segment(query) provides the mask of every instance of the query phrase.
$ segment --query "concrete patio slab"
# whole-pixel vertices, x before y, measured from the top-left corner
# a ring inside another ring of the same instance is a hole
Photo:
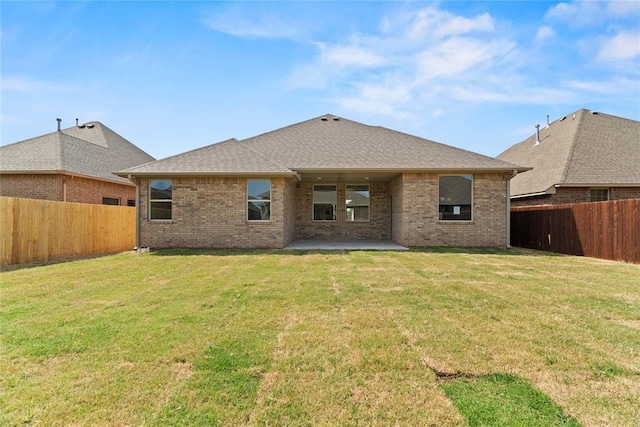
[[[351,240],[347,241],[303,240],[296,240],[284,248],[290,250],[367,250],[390,251],[403,251],[408,250],[408,248],[394,243],[392,241],[376,240]]]

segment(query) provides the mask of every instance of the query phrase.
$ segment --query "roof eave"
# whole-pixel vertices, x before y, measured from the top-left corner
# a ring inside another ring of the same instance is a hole
[[[279,172],[261,171],[244,172],[244,171],[223,172],[207,171],[197,172],[177,171],[160,171],[146,172],[124,171],[113,172],[114,175],[127,178],[130,177],[166,177],[170,176],[183,177],[212,176],[232,176],[236,177],[253,176],[293,177],[297,177],[297,173],[292,171],[288,172],[284,171]]]
[[[601,182],[597,183],[563,183],[554,185],[556,188],[565,187],[598,187],[602,188],[607,187],[640,187],[640,182],[636,183],[604,183]]]
[[[493,172],[497,173],[502,172],[510,172],[516,171],[519,173],[534,169],[530,167],[522,167],[513,165],[513,167],[468,167],[442,168],[292,168],[299,173],[322,172],[330,173],[333,172],[394,172],[398,173],[407,172],[419,172],[442,173],[452,173],[471,172],[476,173],[489,172]]]
[[[0,175],[7,175],[11,174],[18,175],[63,175],[71,177],[75,177],[89,179],[104,182],[120,184],[125,185],[132,185],[130,184],[119,180],[111,179],[89,175],[76,173],[71,172],[62,170],[1,170]],[[113,174],[117,176],[126,178],[127,176]]]

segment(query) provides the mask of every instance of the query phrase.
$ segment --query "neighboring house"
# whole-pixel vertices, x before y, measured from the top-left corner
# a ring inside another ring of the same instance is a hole
[[[114,175],[113,171],[120,170],[156,160],[155,159],[101,123],[96,121],[60,130],[58,124],[58,131],[23,141],[0,147],[0,196],[16,197],[99,204],[126,205],[135,206],[135,186],[130,180]]]
[[[549,124],[524,141],[513,146],[496,158],[504,161],[534,167],[529,171],[518,175],[511,182],[511,206],[518,206],[571,203],[634,198],[640,198],[640,122],[597,112],[582,109]]]
[[[192,247],[284,248],[293,240],[359,240],[363,239],[390,240],[409,246],[481,246],[506,247],[508,240],[508,187],[510,179],[518,172],[526,169],[503,161],[377,126],[369,126],[329,114],[240,141],[232,139],[120,172],[118,176],[130,176],[138,184],[138,245],[157,248]]]

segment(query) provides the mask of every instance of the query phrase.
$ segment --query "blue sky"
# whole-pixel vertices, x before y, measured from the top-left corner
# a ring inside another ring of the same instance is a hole
[[[57,117],[62,118],[64,127],[97,119],[158,159],[233,137],[242,139],[328,113],[372,125],[383,126],[492,156],[535,133],[535,123],[545,124],[547,114],[553,121],[582,107],[640,121],[640,1],[405,2],[293,2],[117,1],[1,2],[1,141],[3,145],[55,131]]]

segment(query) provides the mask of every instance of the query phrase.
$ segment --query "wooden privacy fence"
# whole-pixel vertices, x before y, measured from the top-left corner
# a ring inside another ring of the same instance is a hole
[[[88,255],[118,252],[132,249],[135,245],[135,208],[131,207],[98,205],[15,198],[0,197],[0,224],[1,240],[0,265],[22,264],[57,259],[75,258]]]
[[[517,207],[511,210],[511,245],[573,255],[578,255],[636,263],[640,263],[640,199],[629,199],[592,203],[584,203],[549,206]]]

